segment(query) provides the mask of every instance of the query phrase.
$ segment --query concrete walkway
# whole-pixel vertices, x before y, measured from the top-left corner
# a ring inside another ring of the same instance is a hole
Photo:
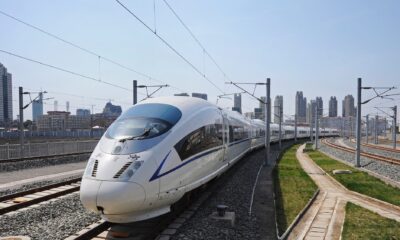
[[[0,173],[0,189],[7,188],[14,186],[42,180],[47,180],[52,178],[56,178],[60,176],[66,177],[68,175],[79,174],[83,173],[83,171],[87,162],[85,161],[73,163],[54,165],[36,168],[25,169],[17,171],[3,172]]]
[[[318,197],[300,223],[295,228],[289,238],[290,239],[340,239],[342,226],[344,222],[345,212],[345,206],[348,201],[374,212],[384,217],[392,219],[400,222],[400,207],[348,190],[335,180],[324,172],[307,154],[303,153],[304,144],[297,150],[296,155],[301,165],[318,186],[321,192]]]

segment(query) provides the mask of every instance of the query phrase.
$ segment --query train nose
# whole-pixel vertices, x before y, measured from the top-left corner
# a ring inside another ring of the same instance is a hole
[[[100,212],[103,214],[122,214],[140,210],[146,198],[145,191],[143,187],[137,183],[127,182],[100,181],[88,179],[83,179],[81,186],[80,197],[81,201],[86,208],[96,212]]]

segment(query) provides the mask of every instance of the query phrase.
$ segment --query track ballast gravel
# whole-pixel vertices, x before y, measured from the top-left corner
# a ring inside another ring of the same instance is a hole
[[[260,226],[259,219],[253,214],[249,217],[249,208],[253,187],[259,168],[265,159],[265,150],[261,149],[249,154],[237,163],[238,166],[228,172],[226,182],[216,191],[212,195],[208,201],[200,207],[192,217],[182,225],[172,239],[186,240],[199,239],[261,239],[260,229],[264,226]],[[218,204],[223,204],[228,206],[228,211],[235,211],[235,226],[232,228],[225,222],[213,220],[209,216],[215,211]],[[271,150],[271,155],[276,155],[276,151]],[[272,221],[274,221],[274,216],[271,216]]]
[[[361,166],[364,168],[391,179],[400,182],[400,165],[396,165],[383,162],[361,156],[360,158]],[[332,148],[324,144],[320,144],[320,151],[327,153],[333,156],[348,162],[353,165],[355,164],[355,154]]]
[[[4,215],[0,216],[0,237],[15,235],[29,236],[33,240],[61,240],[77,232],[87,226],[99,220],[100,220],[99,216],[84,209],[79,199],[79,193],[75,193],[60,199],[38,206],[34,208],[21,211],[12,215]]]

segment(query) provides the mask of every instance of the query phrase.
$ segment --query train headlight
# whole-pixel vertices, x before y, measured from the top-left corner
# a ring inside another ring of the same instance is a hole
[[[91,176],[92,174],[95,161],[95,159],[91,158],[88,161],[88,162],[86,166],[85,173],[84,171],[84,176]]]
[[[145,162],[142,160],[135,160],[135,161],[131,163],[129,167],[123,172],[119,178],[123,180],[129,180],[143,164]]]

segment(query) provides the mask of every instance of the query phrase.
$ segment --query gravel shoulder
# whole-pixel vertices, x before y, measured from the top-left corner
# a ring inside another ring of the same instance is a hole
[[[0,172],[0,184],[1,184],[5,184],[23,180],[47,175],[54,174],[77,170],[83,170],[85,167],[87,161],[82,161],[78,162],[60,164],[56,165],[39,167],[35,168],[23,169],[18,171],[14,171]],[[2,186],[0,185],[0,189]]]

